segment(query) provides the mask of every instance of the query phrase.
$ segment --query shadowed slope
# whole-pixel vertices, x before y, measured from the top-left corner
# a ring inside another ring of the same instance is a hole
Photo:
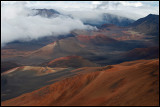
[[[1,61],[1,73],[6,71],[12,68],[16,67],[20,66],[19,65],[13,62],[5,61]]]
[[[142,48],[136,48],[130,51],[126,52],[126,54],[124,54],[125,59],[135,60],[140,59],[149,59],[158,58],[159,56],[159,47],[158,46],[156,47]]]
[[[20,66],[22,67],[17,67],[9,70],[5,72],[1,73],[1,101],[7,100],[18,96],[24,93],[33,91],[45,86],[53,83],[68,76],[72,76],[74,74],[69,72],[74,69],[70,68],[52,68],[48,67],[30,66]]]
[[[157,35],[158,37],[159,33],[159,15],[149,14],[149,15],[143,18],[141,18],[136,21],[132,24],[130,25],[132,26],[134,30],[148,34]]]
[[[2,105],[43,105],[41,106],[50,105],[98,105],[115,106],[113,105],[119,106],[123,106],[128,105],[132,106],[136,105],[140,106],[159,105],[159,81],[159,61],[160,60],[157,59],[153,60],[142,60],[127,62],[116,65],[112,65],[109,69],[105,69],[101,71],[94,72],[82,74],[71,78],[65,79],[62,81],[52,84],[30,93],[23,94],[23,95],[13,99],[6,101],[2,102]]]

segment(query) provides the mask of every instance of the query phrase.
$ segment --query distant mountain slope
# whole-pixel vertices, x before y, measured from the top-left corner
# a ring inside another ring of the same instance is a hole
[[[109,54],[109,52],[116,50],[123,50],[128,49],[133,47],[126,44],[129,44],[122,41],[118,41],[109,37],[108,37],[104,35],[95,35],[91,36],[83,35],[77,35],[79,36],[65,38],[65,39],[58,40],[43,47],[37,50],[33,51],[33,53],[27,56],[23,59],[30,60],[30,63],[35,63],[40,64],[44,62],[50,61],[52,58],[52,60],[56,58],[62,57],[75,55],[77,56],[81,56],[84,58],[90,59],[90,57],[96,57],[97,55],[99,56],[103,54],[104,55]],[[38,63],[37,61],[38,59]]]
[[[2,106],[8,106],[6,105],[15,106],[69,106],[124,106],[158,106],[159,104],[159,62],[158,58],[153,60],[140,60],[122,63],[117,65],[111,65],[113,66],[109,69],[103,69],[105,70],[89,73],[87,73],[79,75],[69,78],[63,80],[34,91],[30,93],[27,93],[13,99],[2,102]]]
[[[121,57],[121,53],[122,55],[123,51],[127,51],[138,47],[141,48],[146,47],[146,44],[141,41],[132,41],[134,42],[116,40],[115,38],[112,38],[112,34],[106,35],[102,33],[92,33],[94,34],[90,36],[88,35],[79,35],[72,37],[68,37],[57,40],[42,47],[38,49],[31,51],[26,54],[23,53],[27,53],[25,51],[21,54],[14,57],[12,53],[11,53],[7,56],[11,56],[10,60],[12,60],[16,62],[17,63],[24,65],[37,66],[45,62],[48,62],[55,59],[56,58],[70,56],[74,55],[78,56],[82,56],[83,58],[88,59],[93,62],[98,64],[102,64],[119,63],[117,62]],[[3,60],[7,60],[10,58],[8,57],[4,57]],[[23,48],[24,44],[21,48],[22,50]],[[13,53],[16,54],[16,51]],[[5,53],[3,52],[3,54],[7,54]],[[120,35],[123,36],[123,34]],[[43,39],[42,42],[43,44]],[[2,55],[5,56],[7,55]]]
[[[134,30],[147,34],[155,35],[159,35],[159,15],[149,14],[149,15],[143,18],[141,18],[136,21],[132,24],[130,25],[132,26]]]

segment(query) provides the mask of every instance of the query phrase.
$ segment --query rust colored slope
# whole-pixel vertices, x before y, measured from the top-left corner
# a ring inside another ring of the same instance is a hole
[[[160,60],[157,59],[153,60],[142,60],[130,62],[126,62],[121,64],[116,65],[112,65],[111,69],[106,69],[102,71],[93,72],[79,75],[71,78],[65,79],[64,80],[51,85],[47,86],[35,91],[31,92],[10,100],[2,102],[2,105],[44,105],[42,106],[49,105],[93,105],[91,106],[97,105],[122,106],[126,106],[124,105],[132,106],[136,105],[140,106],[159,105],[159,61]]]
[[[92,67],[97,66],[99,66],[97,64],[93,63],[92,62],[88,60],[83,58],[84,57],[78,56],[65,56],[67,57],[63,57],[57,58],[51,61],[47,64],[47,66],[52,67],[71,67],[76,68],[85,67],[89,66],[87,67],[94,66]]]

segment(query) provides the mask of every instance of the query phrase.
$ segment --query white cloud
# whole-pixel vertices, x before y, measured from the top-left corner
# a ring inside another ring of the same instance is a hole
[[[110,13],[126,17],[136,20],[143,17],[147,16],[149,14],[159,14],[159,4],[158,6],[152,5],[150,4],[153,3],[152,1],[148,2],[141,2],[139,1],[135,2],[131,1],[133,2],[127,1],[102,1],[100,2],[99,0],[99,4],[98,2],[96,8],[100,10],[101,11],[105,11],[106,13]]]
[[[124,6],[139,7],[144,5],[140,2],[132,2],[122,1],[118,1]]]
[[[1,8],[1,31],[1,44],[3,45],[6,43],[16,40],[25,40],[36,39],[40,37],[52,35],[55,36],[68,34],[71,31],[75,29],[94,29],[93,27],[86,25],[82,24],[84,23],[78,19],[76,19],[61,15],[55,18],[46,18],[39,16],[28,16],[29,13],[33,12],[33,11],[25,7],[26,4],[20,4],[15,3],[15,4],[5,6]]]

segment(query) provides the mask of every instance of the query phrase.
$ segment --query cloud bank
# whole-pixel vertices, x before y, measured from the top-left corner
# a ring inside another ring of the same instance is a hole
[[[80,19],[80,17],[79,16],[81,15],[81,17],[83,16],[82,20],[83,19],[84,21],[85,15],[88,20],[89,16],[91,13],[88,12],[91,12],[95,14],[90,16],[91,19],[96,19],[91,17],[95,16],[96,17],[98,15],[105,12],[106,13],[113,13],[118,15],[125,16],[129,18],[137,20],[139,18],[144,17],[151,13],[154,14],[159,14],[159,1],[31,1],[33,2],[30,1],[26,2],[26,6],[30,8],[40,8],[55,9],[61,12],[65,13],[69,13],[76,17]],[[78,16],[74,14],[78,14],[78,12],[83,13],[85,14],[81,14]],[[86,16],[87,12],[88,13],[90,14]],[[96,11],[96,13],[93,12]]]
[[[35,11],[32,10],[24,6],[27,4],[24,2],[20,2],[22,3],[17,3],[10,5],[5,6],[1,8],[1,23],[1,42],[2,46],[9,42],[16,40],[21,40],[25,41],[40,38],[38,37],[49,36],[55,36],[68,34],[71,31],[75,29],[87,29],[91,30],[97,29],[88,25],[84,25],[83,22],[78,19],[75,19],[67,16],[61,15],[57,16],[59,17],[51,18],[47,18],[36,15],[37,16],[31,15],[28,14],[34,14]]]

